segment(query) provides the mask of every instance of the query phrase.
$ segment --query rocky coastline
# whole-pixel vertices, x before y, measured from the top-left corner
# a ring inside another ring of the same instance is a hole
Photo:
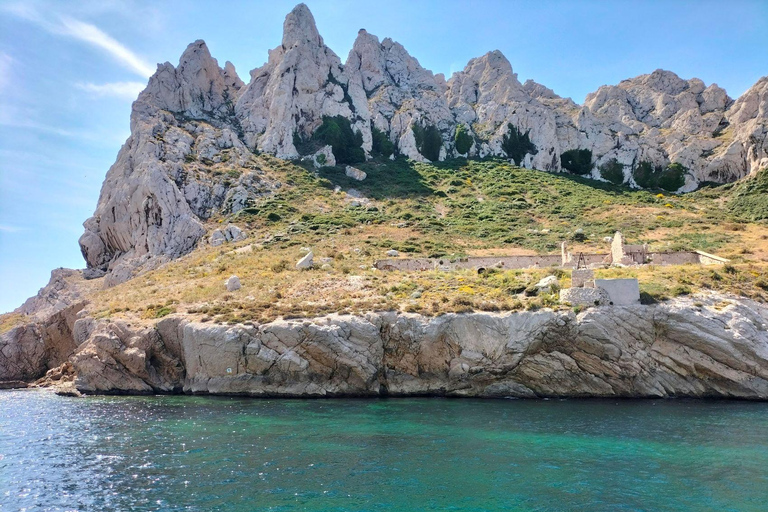
[[[768,307],[746,299],[712,294],[693,298],[680,298],[654,305],[594,307],[581,312],[548,310],[515,312],[449,314],[433,317],[397,312],[370,313],[362,316],[332,315],[319,318],[282,320],[260,325],[224,325],[207,323],[188,315],[172,315],[149,324],[77,315],[80,305],[67,306],[44,320],[12,329],[0,337],[0,381],[17,380],[61,387],[68,394],[144,394],[175,393],[272,397],[395,396],[506,397],[598,397],[657,398],[666,397],[768,399]]]

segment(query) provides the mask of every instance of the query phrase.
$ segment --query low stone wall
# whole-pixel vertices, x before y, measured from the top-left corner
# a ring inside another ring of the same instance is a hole
[[[377,260],[374,265],[378,270],[420,271],[433,269],[442,270],[472,269],[489,268],[512,269],[560,267],[562,263],[561,255],[522,255],[520,256],[470,257],[453,260],[446,258],[437,259],[423,258],[404,258],[400,259],[396,258]]]
[[[648,253],[648,263],[656,265],[671,265],[694,264],[699,264],[700,260],[699,256],[696,252],[688,251],[680,251],[676,252],[660,252]]]
[[[610,255],[606,253],[591,253],[587,254],[582,254],[584,261],[587,266],[601,266],[610,264]],[[571,254],[571,260],[566,264],[562,266],[565,268],[571,268],[575,269],[577,267],[579,260],[579,254]]]
[[[380,270],[419,271],[434,270],[445,270],[490,268],[509,269],[544,268],[554,267],[575,269],[579,262],[579,254],[571,254],[571,259],[568,263],[563,264],[561,255],[550,254],[544,255],[493,256],[483,257],[470,257],[453,260],[446,258],[392,258],[379,260],[374,263],[374,267]],[[699,251],[679,251],[677,252],[659,252],[645,253],[647,258],[646,264],[663,265],[702,264],[706,265],[727,263],[727,259]],[[610,255],[602,253],[582,254],[585,264],[589,267],[610,265]],[[640,260],[642,253],[633,253],[625,257],[625,265],[636,265],[643,264]]]
[[[699,257],[699,262],[704,265],[719,265],[724,264],[729,262],[728,259],[717,256],[701,251],[694,251]]]
[[[605,291],[610,298],[611,305],[631,305],[640,303],[640,293],[638,280],[634,278],[627,278],[623,279],[595,279],[595,287]]]
[[[607,305],[611,302],[607,292],[600,288],[575,288],[562,289],[560,292],[560,301],[564,303],[569,303],[574,306],[590,306]]]

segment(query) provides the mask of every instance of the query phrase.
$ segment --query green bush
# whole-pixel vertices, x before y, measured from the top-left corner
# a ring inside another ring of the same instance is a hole
[[[665,190],[672,192],[676,191],[682,187],[685,183],[685,174],[687,173],[687,169],[679,163],[672,163],[660,174],[658,181],[658,187]]]
[[[530,130],[523,134],[509,122],[507,134],[503,136],[502,143],[502,148],[509,158],[513,159],[518,166],[522,164],[522,161],[528,153],[535,155],[538,152],[536,147],[530,140],[529,136]]]
[[[423,127],[415,123],[412,128],[419,153],[430,161],[439,161],[439,156],[443,141],[440,132],[435,126],[431,125]]]
[[[320,146],[331,145],[333,154],[338,164],[353,164],[365,161],[365,153],[361,146],[363,141],[362,134],[353,130],[350,121],[342,116],[328,117],[324,115],[322,124],[312,135],[311,140]]]
[[[462,155],[466,155],[472,147],[473,142],[473,138],[468,132],[467,128],[462,124],[457,126],[454,142],[455,140],[455,147],[457,152]]]
[[[593,167],[591,150],[585,149],[571,149],[561,154],[561,166],[571,173],[579,175],[587,175],[591,173]]]
[[[662,169],[659,165],[654,167],[652,163],[648,161],[641,161],[633,171],[633,177],[638,186],[648,189],[652,188],[656,188],[657,180],[658,180],[657,176],[661,173]]]
[[[728,204],[728,209],[734,214],[742,218],[752,221],[768,219],[768,169],[764,169],[757,172],[754,177],[742,181],[733,188],[732,198]]]
[[[621,185],[624,181],[623,164],[620,163],[614,158],[599,166],[600,174],[602,178],[616,185]]]
[[[374,156],[380,156],[388,159],[395,151],[394,144],[389,139],[385,133],[375,127],[372,127],[372,152]]]
[[[664,190],[674,192],[684,185],[687,168],[678,163],[673,163],[665,168],[658,166],[653,166],[651,162],[645,161],[641,161],[633,171],[633,176],[638,186],[648,189],[660,188]]]

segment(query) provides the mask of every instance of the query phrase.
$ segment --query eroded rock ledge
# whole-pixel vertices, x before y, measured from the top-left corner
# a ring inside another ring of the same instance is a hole
[[[122,322],[81,318],[75,322],[72,332],[77,347],[70,359],[77,374],[76,387],[84,393],[152,393],[239,394],[257,396],[338,396],[431,395],[493,397],[716,397],[768,399],[768,307],[745,299],[712,295],[705,298],[686,298],[652,306],[596,307],[579,314],[546,310],[536,312],[449,314],[434,318],[391,312],[282,321],[256,326],[199,323],[179,315],[162,319],[152,326],[133,328]]]

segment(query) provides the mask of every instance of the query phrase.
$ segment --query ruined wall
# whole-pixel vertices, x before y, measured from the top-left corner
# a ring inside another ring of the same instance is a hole
[[[453,260],[447,258],[435,259],[424,258],[402,259],[395,258],[379,260],[374,263],[375,268],[383,270],[420,271],[436,269],[447,271],[461,269],[495,268],[504,269],[514,269],[560,267],[562,262],[560,255],[522,255],[518,256],[470,257]]]
[[[728,259],[717,256],[701,251],[694,251],[699,257],[699,263],[706,265],[720,265],[728,262]]]
[[[648,253],[648,263],[656,265],[671,265],[694,264],[700,264],[699,256],[696,252],[682,251],[677,252],[664,252]]]

